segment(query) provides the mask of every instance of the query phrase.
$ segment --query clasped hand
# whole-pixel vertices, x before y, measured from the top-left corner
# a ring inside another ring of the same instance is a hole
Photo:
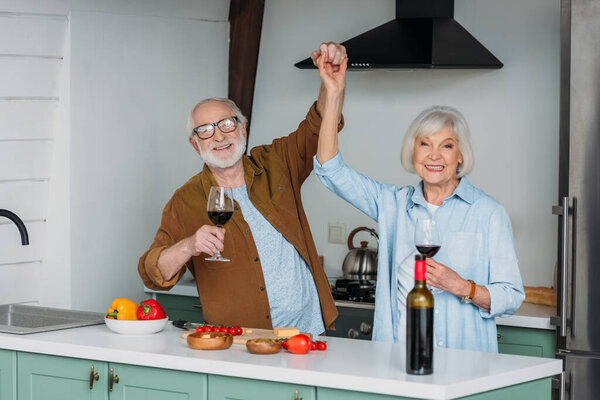
[[[337,43],[329,42],[327,43],[322,43],[319,47],[319,49],[312,52],[311,57],[313,64],[319,68],[319,74],[327,90],[334,92],[343,92],[345,85],[345,74],[348,60],[345,47]]]

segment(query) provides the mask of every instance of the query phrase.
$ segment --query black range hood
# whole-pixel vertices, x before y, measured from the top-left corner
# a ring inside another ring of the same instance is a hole
[[[504,65],[462,26],[454,20],[454,0],[396,0],[396,19],[382,25],[342,43],[346,47],[349,58],[348,70],[380,69],[385,70],[442,69],[465,69],[500,68]],[[315,68],[311,59],[307,58],[294,65],[302,69]]]

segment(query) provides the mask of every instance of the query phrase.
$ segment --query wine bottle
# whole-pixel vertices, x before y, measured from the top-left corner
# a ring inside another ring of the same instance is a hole
[[[414,287],[407,296],[407,331],[406,354],[406,373],[414,375],[426,375],[433,373],[433,313],[434,299],[432,293],[427,289],[425,276],[426,272],[425,256],[418,253],[415,257],[415,283]]]

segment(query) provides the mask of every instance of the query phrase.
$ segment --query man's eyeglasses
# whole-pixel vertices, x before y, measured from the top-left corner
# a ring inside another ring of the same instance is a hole
[[[200,139],[205,140],[210,138],[214,135],[216,127],[218,127],[222,133],[229,133],[233,131],[237,128],[238,118],[237,116],[231,116],[214,123],[210,123],[198,126],[192,130]]]

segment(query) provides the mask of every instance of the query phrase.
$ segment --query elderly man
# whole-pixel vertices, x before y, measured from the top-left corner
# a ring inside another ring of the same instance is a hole
[[[301,186],[312,170],[312,157],[316,153],[321,119],[327,108],[338,108],[340,96],[329,93],[325,77],[337,71],[346,58],[345,48],[334,42],[320,45],[318,53],[325,55],[327,68],[319,68],[323,80],[318,99],[296,130],[288,136],[276,139],[270,145],[256,146],[246,157],[246,119],[232,100],[212,98],[201,101],[191,111],[188,124],[189,142],[205,162],[203,170],[178,189],[163,210],[161,225],[149,250],[140,258],[138,271],[146,287],[158,290],[167,290],[177,283],[187,268],[194,275],[206,322],[214,324],[237,325],[261,328],[296,326],[302,331],[319,334],[332,327],[337,314],[326,275],[320,263],[301,201]],[[207,215],[207,199],[211,186],[232,187],[235,204],[233,216],[224,229],[213,225]],[[207,256],[221,252],[230,262],[208,261]]]

